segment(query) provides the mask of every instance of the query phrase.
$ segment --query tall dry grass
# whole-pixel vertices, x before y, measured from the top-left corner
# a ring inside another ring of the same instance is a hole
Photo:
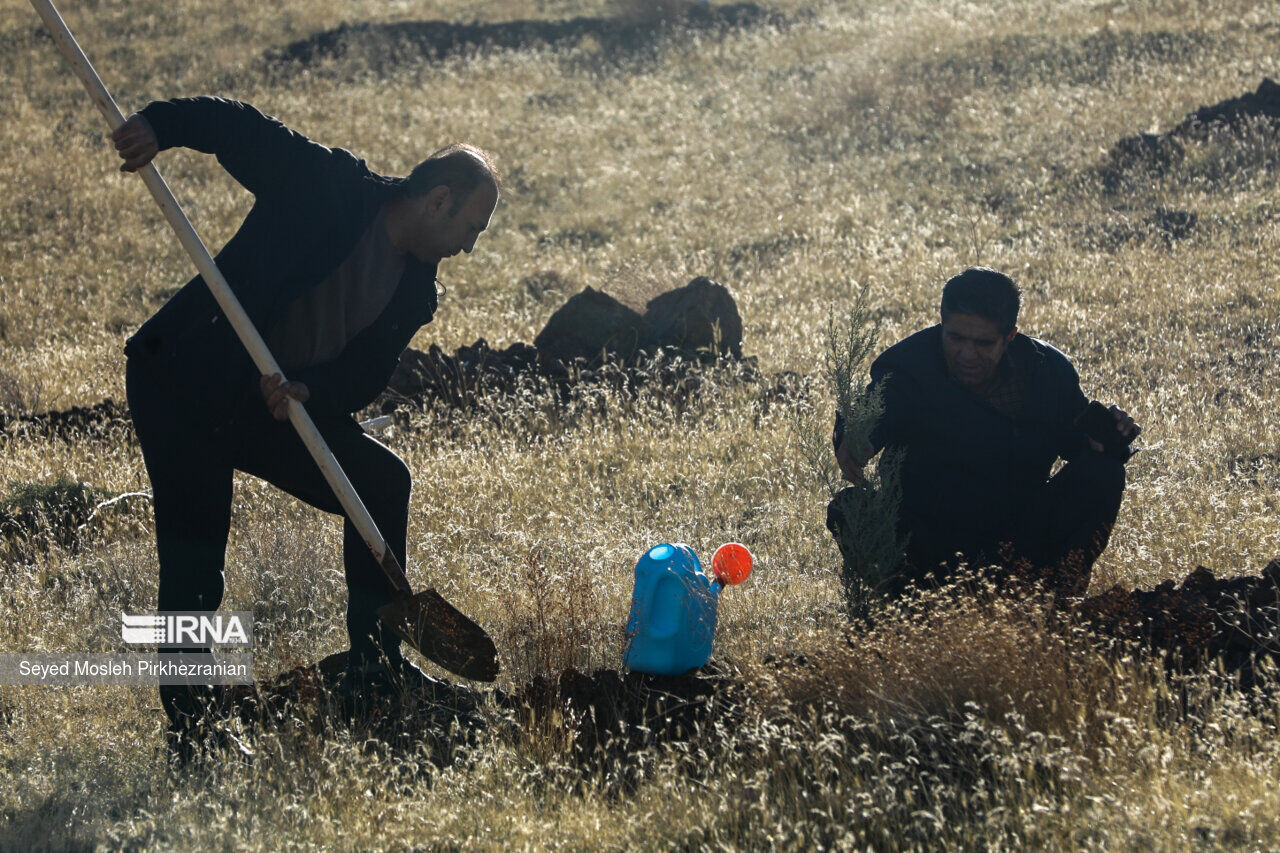
[[[1190,109],[1250,90],[1275,69],[1276,6],[1250,0],[943,4],[910,0],[773,4],[796,19],[790,27],[671,39],[638,59],[610,56],[588,38],[569,48],[489,51],[380,69],[360,55],[290,71],[264,60],[268,52],[346,21],[508,20],[617,13],[617,4],[582,0],[446,0],[433,4],[100,1],[63,10],[124,108],[199,91],[247,99],[320,141],[353,149],[384,173],[403,173],[443,142],[465,138],[498,153],[510,187],[476,254],[441,270],[449,295],[416,344],[530,341],[564,294],[544,299],[535,280],[645,291],[709,274],[732,288],[762,371],[795,370],[818,388],[826,313],[866,286],[883,324],[882,346],[934,320],[942,281],[977,261],[1011,271],[1028,292],[1022,327],[1073,357],[1089,394],[1130,409],[1147,428],[1119,522],[1094,583],[1148,585],[1204,564],[1224,573],[1257,568],[1277,554],[1277,275],[1276,136],[1259,128],[1194,144],[1174,169],[1112,181],[1105,175],[1111,144],[1138,131],[1171,127]],[[0,847],[724,847],[1266,849],[1277,846],[1275,706],[1208,692],[1172,702],[1147,662],[1102,657],[1018,607],[931,599],[847,643],[839,610],[838,555],[822,524],[825,498],[795,450],[789,413],[761,387],[724,382],[685,406],[605,397],[562,415],[537,403],[481,419],[416,413],[388,439],[415,472],[408,548],[414,580],[433,583],[501,638],[508,688],[562,663],[617,666],[634,559],[657,540],[687,541],[703,553],[734,539],[756,552],[756,577],[722,599],[716,654],[761,674],[756,716],[684,752],[644,755],[645,779],[621,797],[608,779],[576,777],[559,742],[504,737],[500,725],[455,766],[435,770],[419,755],[370,751],[352,735],[281,731],[252,739],[253,763],[215,762],[183,777],[164,772],[155,695],[131,688],[0,689]],[[136,180],[118,176],[99,120],[24,3],[0,3],[0,374],[8,378],[0,408],[63,407],[123,395],[122,342],[191,272]],[[337,523],[246,477],[236,485],[226,607],[256,612],[262,674],[342,648],[344,598]],[[74,547],[57,541],[0,566],[0,650],[115,649],[118,611],[147,609],[155,599],[155,560],[150,533],[121,523]],[[112,494],[148,485],[133,443],[4,437],[0,483],[84,482]],[[171,151],[159,163],[211,247],[226,241],[250,200],[205,156]],[[762,661],[795,650],[819,667],[771,682]],[[1175,237],[1160,226],[1170,211],[1196,214],[1194,226]]]

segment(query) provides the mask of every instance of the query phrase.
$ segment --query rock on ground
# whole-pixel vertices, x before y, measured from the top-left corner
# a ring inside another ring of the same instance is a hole
[[[650,339],[650,330],[642,317],[635,311],[604,292],[588,287],[569,300],[553,314],[533,342],[541,359],[567,362],[579,359],[601,364],[607,357],[626,359],[635,355]]]
[[[743,324],[735,301],[725,286],[705,277],[697,277],[684,286],[659,295],[647,304],[644,319],[651,331],[651,344],[658,346],[665,346],[695,351],[701,350],[737,357],[742,355]]]

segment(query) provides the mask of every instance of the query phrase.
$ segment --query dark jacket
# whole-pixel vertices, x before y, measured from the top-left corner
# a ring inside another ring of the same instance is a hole
[[[1024,396],[1017,418],[1008,417],[949,377],[941,347],[941,326],[934,326],[914,334],[889,348],[872,363],[870,388],[882,388],[885,413],[872,435],[873,450],[893,449],[902,451],[900,521],[904,531],[928,530],[929,536],[960,552],[985,547],[1007,533],[1026,497],[1048,479],[1052,464],[1060,457],[1070,459],[1087,447],[1085,436],[1072,423],[1088,404],[1073,365],[1060,351],[1043,342],[1018,333],[1010,343],[1005,355],[1022,371]]]
[[[140,112],[153,126],[161,150],[180,146],[215,155],[225,170],[256,197],[241,227],[214,259],[262,337],[267,338],[292,301],[323,281],[347,256],[384,203],[405,193],[405,179],[379,176],[349,152],[317,144],[247,104],[216,98],[201,97],[151,103]],[[257,370],[200,276],[192,279],[130,338],[124,351],[132,357],[157,357],[177,379],[187,398],[180,402],[219,428],[257,391]],[[288,378],[306,383],[312,395],[306,407],[316,416],[352,413],[371,403],[386,386],[400,355],[420,326],[430,321],[437,307],[436,265],[420,263],[411,255],[391,302],[372,324],[353,338],[336,359],[292,373]]]

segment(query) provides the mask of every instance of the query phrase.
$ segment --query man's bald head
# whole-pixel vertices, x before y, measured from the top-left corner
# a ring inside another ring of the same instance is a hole
[[[409,176],[407,189],[410,196],[422,196],[439,186],[444,186],[449,189],[452,202],[451,214],[457,214],[475,189],[480,186],[492,187],[495,193],[501,189],[501,179],[490,155],[482,149],[466,143],[455,143],[439,150],[431,155],[414,169]]]

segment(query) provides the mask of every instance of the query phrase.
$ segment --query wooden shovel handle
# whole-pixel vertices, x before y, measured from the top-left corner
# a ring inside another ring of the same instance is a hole
[[[282,374],[280,367],[218,268],[206,247],[154,165],[146,164],[138,172],[256,365],[263,375]],[[289,418],[350,519],[394,586],[405,593],[412,591],[405,574],[360,498],[302,404],[289,397]],[[63,54],[113,131],[125,122],[125,118],[50,0],[30,0],[33,6]]]

